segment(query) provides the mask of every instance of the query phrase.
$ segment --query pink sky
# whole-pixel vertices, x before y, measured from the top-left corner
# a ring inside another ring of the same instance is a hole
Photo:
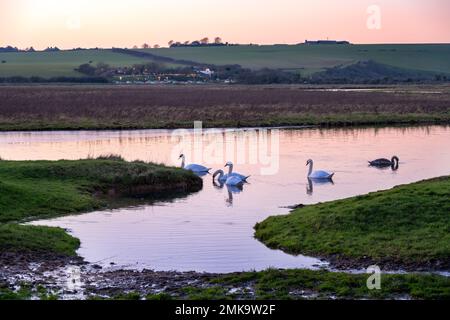
[[[51,46],[58,46],[62,48],[80,47],[103,47],[140,45],[144,43],[166,45],[169,40],[195,40],[205,36],[212,38],[219,35],[228,42],[269,44],[278,43],[295,43],[302,42],[306,39],[345,39],[355,43],[450,43],[450,1],[444,0],[183,0],[0,0],[0,46],[9,45],[40,48]],[[367,8],[371,5],[378,5],[381,10],[381,29],[375,30],[367,28]]]

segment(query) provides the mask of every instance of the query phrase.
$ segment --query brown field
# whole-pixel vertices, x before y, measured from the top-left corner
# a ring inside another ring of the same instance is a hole
[[[0,86],[0,130],[92,129],[174,128],[179,127],[193,127],[193,121],[202,120],[205,127],[279,126],[288,125],[321,125],[325,126],[432,123],[450,123],[450,88],[442,86],[422,86],[379,88],[374,91],[321,91],[316,87],[292,86]]]

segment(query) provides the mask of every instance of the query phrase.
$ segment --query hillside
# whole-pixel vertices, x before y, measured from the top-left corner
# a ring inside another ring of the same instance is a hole
[[[31,77],[29,76],[52,77],[65,76],[69,77],[74,76],[81,76],[83,75],[73,70],[83,64],[91,62],[94,66],[100,62],[116,66],[129,66],[147,61],[147,60],[117,53],[104,49],[106,50],[90,50],[70,51],[48,52],[36,52],[0,53],[0,77],[18,76]]]
[[[361,61],[371,60],[378,63],[400,68],[421,71],[445,73],[450,74],[450,45],[416,45],[302,45],[292,46],[284,45],[262,46],[199,47],[148,49],[138,50],[158,56],[171,58],[177,60],[193,61],[198,63],[219,65],[236,64],[255,70],[267,68],[298,72],[306,76],[337,66],[348,65]],[[103,50],[92,50],[24,53],[0,53],[0,77],[17,76],[29,77],[34,76],[46,77],[69,76],[81,76],[79,72],[74,71],[80,64],[90,63],[95,65],[101,62],[117,67],[128,66],[145,62],[154,61],[151,57],[142,57],[115,52],[104,48]]]
[[[450,45],[413,45],[307,45],[289,46],[285,45],[263,46],[245,46],[217,47],[154,49],[143,50],[162,56],[178,59],[192,60],[200,62],[220,65],[229,64],[238,64],[244,67],[255,69],[267,68],[297,71],[307,75],[335,66],[369,60],[401,68],[437,72],[450,73]]]

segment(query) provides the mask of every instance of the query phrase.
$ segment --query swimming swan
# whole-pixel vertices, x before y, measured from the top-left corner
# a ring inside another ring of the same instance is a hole
[[[229,171],[227,177],[227,178],[230,177],[235,176],[246,182],[247,180],[250,176],[245,176],[241,174],[233,172],[233,170],[234,166],[232,162],[227,162],[225,166],[225,167],[229,167]]]
[[[185,155],[183,154],[181,154],[179,158],[179,159],[183,159],[182,160],[181,168],[191,171],[195,173],[208,173],[211,169],[212,168],[207,168],[204,166],[196,164],[190,164],[186,166],[185,163]]]
[[[213,181],[217,178],[218,181],[222,184],[224,184],[228,186],[242,186],[245,182],[245,180],[242,180],[239,176],[235,175],[230,175],[232,176],[226,175],[225,175],[223,170],[217,170],[213,175]]]
[[[334,175],[334,173],[329,173],[325,171],[314,171],[313,173],[313,160],[309,159],[306,164],[307,167],[309,165],[308,179],[332,179]]]
[[[384,158],[377,159],[372,161],[369,161],[369,165],[371,166],[382,167],[386,167],[390,166],[399,168],[398,167],[399,159],[397,156],[393,156],[391,160]]]

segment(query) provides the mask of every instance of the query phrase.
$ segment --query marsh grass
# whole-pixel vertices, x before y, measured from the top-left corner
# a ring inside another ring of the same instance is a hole
[[[0,130],[105,129],[180,128],[192,128],[193,121],[202,120],[205,127],[236,127],[259,126],[308,125],[339,126],[380,124],[415,123],[450,123],[450,91],[444,87],[434,87],[416,88],[420,93],[415,92],[413,88],[372,92],[316,91],[294,86],[133,86],[34,86],[0,87]],[[437,95],[434,91],[443,92]]]

